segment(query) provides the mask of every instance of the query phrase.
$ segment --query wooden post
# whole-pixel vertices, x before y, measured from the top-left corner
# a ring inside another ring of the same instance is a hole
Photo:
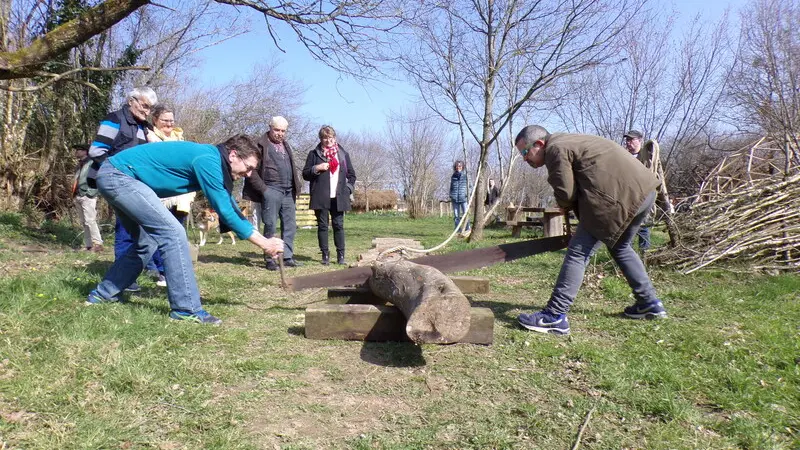
[[[544,237],[551,237],[564,235],[564,217],[561,212],[555,213],[543,212]]]

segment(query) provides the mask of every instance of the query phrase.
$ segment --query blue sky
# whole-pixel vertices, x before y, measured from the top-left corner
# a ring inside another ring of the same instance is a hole
[[[403,82],[377,83],[365,85],[340,75],[320,62],[313,60],[306,50],[295,42],[293,34],[284,28],[281,45],[288,53],[283,53],[276,49],[263,24],[263,19],[255,19],[253,27],[254,31],[205,50],[200,55],[204,61],[200,68],[199,76],[202,83],[210,86],[226,82],[248,73],[255,63],[277,59],[280,63],[280,71],[286,77],[300,80],[307,87],[304,114],[320,124],[330,124],[339,131],[383,130],[388,112],[412,106],[415,98],[415,88]],[[678,0],[673,2],[674,10],[680,11],[680,23],[689,20],[699,12],[708,20],[716,21],[729,6],[734,13],[747,0],[708,0],[704,1]],[[276,114],[285,114],[276,110]]]

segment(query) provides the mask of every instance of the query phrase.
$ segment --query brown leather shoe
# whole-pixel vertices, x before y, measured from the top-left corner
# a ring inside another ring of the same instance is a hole
[[[102,244],[94,244],[91,248],[90,252],[91,251],[95,253],[100,253],[104,251],[104,248]]]

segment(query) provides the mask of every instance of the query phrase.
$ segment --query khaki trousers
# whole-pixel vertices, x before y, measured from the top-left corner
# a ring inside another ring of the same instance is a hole
[[[103,241],[100,232],[96,219],[96,198],[77,196],[74,200],[78,213],[79,219],[84,229],[84,247],[88,249],[96,245],[102,245]]]

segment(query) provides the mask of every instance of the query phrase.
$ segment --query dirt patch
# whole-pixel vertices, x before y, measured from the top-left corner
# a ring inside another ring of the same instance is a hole
[[[330,442],[339,442],[343,439],[354,438],[369,430],[382,431],[388,422],[392,422],[391,417],[413,414],[416,409],[398,396],[393,386],[403,386],[409,377],[418,377],[419,368],[396,368],[376,366],[362,361],[356,352],[341,352],[337,350],[330,351],[330,362],[327,367],[336,368],[333,372],[319,367],[312,367],[300,374],[270,374],[271,378],[290,379],[296,387],[288,392],[284,389],[270,389],[256,404],[248,406],[248,418],[245,428],[260,448],[278,448],[288,443],[305,443],[316,448],[326,448]],[[245,393],[259,387],[251,384],[237,387],[229,387],[228,395]],[[427,392],[438,391],[444,387],[444,381],[433,380]],[[408,382],[418,387],[420,383]]]

